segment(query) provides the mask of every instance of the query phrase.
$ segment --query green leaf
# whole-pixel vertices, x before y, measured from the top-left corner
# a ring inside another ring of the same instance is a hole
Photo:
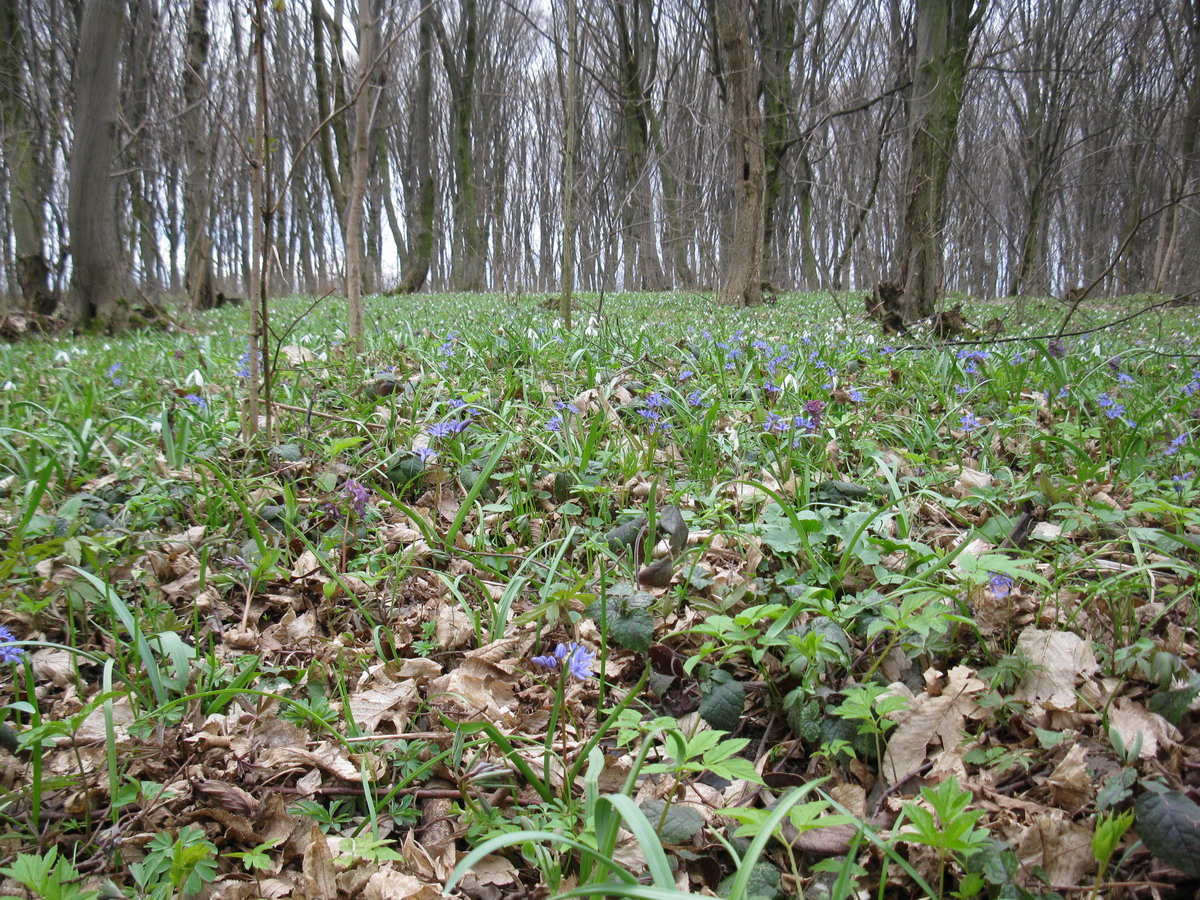
[[[621,584],[613,587],[605,598],[605,604],[609,637],[622,647],[639,653],[648,650],[653,639],[654,625],[649,609],[655,598],[650,594],[633,589],[631,585]],[[601,620],[601,600],[597,599],[585,608],[585,613],[599,624]]]
[[[1176,791],[1168,791],[1161,793],[1145,793],[1135,803],[1136,832],[1145,846],[1159,859],[1193,877],[1200,877],[1200,806],[1183,794]]]
[[[743,896],[748,900],[774,900],[782,896],[781,879],[780,872],[774,865],[764,862],[758,862],[752,868],[746,881]],[[728,897],[733,888],[735,878],[737,874],[726,877],[718,886],[717,893],[719,897]]]
[[[681,844],[687,842],[703,828],[703,818],[698,810],[692,807],[676,803],[671,804],[666,810],[665,819],[664,814],[665,800],[652,798],[641,803],[640,808],[651,824],[657,830],[662,842],[670,844]]]
[[[1132,793],[1131,789],[1136,777],[1136,771],[1131,768],[1124,768],[1119,770],[1107,779],[1105,783],[1098,793],[1096,801],[1097,809],[1102,811],[1124,802]]]
[[[302,452],[300,446],[294,443],[287,443],[274,446],[268,450],[269,455],[280,461],[287,462],[299,462],[302,458]]]
[[[742,719],[745,702],[745,690],[743,685],[722,669],[717,669],[713,671],[699,709],[700,715],[712,728],[725,731],[733,731]]]
[[[1162,691],[1157,692],[1151,697],[1148,705],[1151,712],[1161,715],[1173,724],[1178,726],[1189,709],[1191,704],[1200,693],[1200,678],[1195,683],[1182,689]]]

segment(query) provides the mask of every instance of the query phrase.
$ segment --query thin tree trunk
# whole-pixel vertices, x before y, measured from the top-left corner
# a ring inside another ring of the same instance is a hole
[[[45,229],[45,180],[38,138],[29,109],[23,67],[24,44],[16,2],[0,3],[0,113],[3,117],[3,150],[7,169],[9,212],[15,246],[16,277],[27,309],[42,314],[53,313],[58,301],[50,286],[49,269],[43,248]]]
[[[346,255],[346,293],[349,313],[348,336],[352,351],[360,354],[363,349],[362,281],[364,246],[363,223],[363,201],[368,173],[372,114],[374,107],[374,92],[368,89],[366,83],[376,62],[377,30],[380,14],[380,0],[358,0],[358,35],[359,41],[358,88],[355,106],[355,121],[352,156],[352,174],[350,190],[346,198],[348,206],[345,220],[344,243]]]
[[[433,5],[429,2],[421,9],[418,35],[419,53],[416,88],[413,98],[411,126],[413,153],[413,169],[416,182],[416,213],[408,215],[410,234],[403,281],[398,288],[399,293],[415,293],[423,287],[429,275],[432,257],[433,229],[436,202],[431,165],[432,143],[432,64],[435,28]]]

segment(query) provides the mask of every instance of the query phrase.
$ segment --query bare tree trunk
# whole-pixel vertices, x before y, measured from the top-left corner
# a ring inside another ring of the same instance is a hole
[[[562,234],[559,315],[567,329],[571,329],[575,266],[576,262],[575,245],[575,169],[578,150],[577,79],[579,60],[577,10],[577,0],[567,0],[567,57],[565,63],[565,83],[563,98],[565,120],[564,127],[562,192]]]
[[[436,207],[436,202],[431,163],[433,135],[432,130],[432,65],[434,42],[434,11],[431,3],[427,3],[421,8],[418,38],[420,54],[417,65],[417,80],[411,115],[411,128],[413,152],[413,174],[415,178],[416,215],[409,215],[410,234],[403,281],[397,290],[401,293],[415,293],[423,287],[429,275],[432,257],[433,223]]]
[[[452,132],[451,137],[455,183],[454,202],[455,239],[452,250],[452,278],[458,290],[475,291],[484,289],[486,250],[478,205],[472,124],[474,117],[480,37],[477,0],[460,0],[458,30],[453,43],[435,16],[435,24],[450,87]]]
[[[735,205],[733,233],[725,281],[720,293],[722,302],[735,306],[752,306],[763,302],[762,283],[764,227],[765,166],[763,144],[763,124],[757,98],[758,80],[749,30],[749,0],[714,0],[714,11],[716,30],[721,53],[730,130],[730,149]]]
[[[30,115],[23,69],[24,42],[16,3],[11,1],[0,4],[0,112],[3,129],[2,147],[7,168],[9,212],[15,246],[16,277],[27,310],[43,314],[53,313],[58,301],[49,284],[49,269],[43,248],[45,229],[45,183],[39,137],[35,130],[35,119]]]
[[[336,60],[326,60],[326,31],[330,32],[330,42],[336,44],[341,38],[340,28],[329,22],[322,0],[312,0],[311,17],[313,28],[313,65],[320,130],[319,149],[322,169],[328,182],[339,223],[344,223],[347,205],[345,178],[349,169],[349,139],[346,128],[345,99]]]
[[[905,185],[906,204],[899,245],[900,280],[904,287],[903,314],[907,321],[933,314],[944,288],[944,196],[951,159],[955,146],[970,39],[986,8],[987,0],[916,0],[916,40],[913,77],[908,102],[908,150]]]
[[[204,104],[207,91],[207,64],[210,38],[208,24],[208,0],[191,0],[190,5],[185,66],[183,72],[183,94],[185,106],[183,120],[186,160],[183,197],[186,238],[186,259],[184,281],[190,309],[211,309],[215,301],[212,279],[211,244],[209,233],[209,181],[212,176],[208,142],[211,138],[204,134]]]
[[[344,243],[346,255],[346,294],[349,314],[348,335],[352,351],[361,354],[363,347],[362,281],[364,246],[363,223],[363,201],[368,173],[371,129],[375,98],[366,85],[376,61],[381,0],[358,0],[358,37],[359,51],[357,96],[355,103],[355,121],[352,156],[352,174],[350,190],[346,198],[348,206],[344,225]]]
[[[127,268],[120,249],[117,213],[117,183],[111,172],[115,158],[120,55],[125,19],[125,0],[93,0],[84,6],[75,77],[74,143],[71,154],[69,192],[69,217],[72,246],[73,268],[68,317],[75,327],[96,330],[121,330],[129,320]]]

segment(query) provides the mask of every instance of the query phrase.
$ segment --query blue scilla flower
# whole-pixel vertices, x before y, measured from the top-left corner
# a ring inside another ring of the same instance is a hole
[[[1010,576],[1000,573],[992,573],[989,583],[994,595],[999,599],[1004,599],[1009,595],[1015,586],[1015,582]]]
[[[532,657],[532,662],[544,669],[558,669],[561,664],[563,671],[568,672],[577,679],[582,681],[591,677],[595,654],[576,642],[558,643],[552,655]]]
[[[25,652],[23,648],[14,645],[16,638],[10,630],[6,627],[0,625],[0,663],[16,663]]]

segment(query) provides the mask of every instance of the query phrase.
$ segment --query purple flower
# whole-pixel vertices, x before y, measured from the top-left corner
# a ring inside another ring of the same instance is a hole
[[[201,395],[194,393],[190,393],[185,395],[184,399],[193,403],[202,411],[208,411],[208,406],[207,402]]]
[[[430,426],[427,430],[427,434],[435,439],[447,437],[455,433],[453,428],[449,422],[440,422]]]
[[[12,645],[17,639],[7,627],[0,626],[0,663],[16,663],[24,653],[24,648]]]
[[[595,654],[576,642],[571,642],[566,644],[558,643],[552,655],[533,657],[531,661],[542,668],[547,669],[558,669],[561,662],[564,672],[568,672],[577,679],[582,681],[591,677]]]
[[[778,393],[783,389],[780,386],[766,379],[763,384],[764,391],[769,394]]]
[[[646,396],[645,401],[646,405],[651,408],[660,408],[669,405],[669,401],[661,391],[655,391]]]
[[[563,427],[563,418],[559,415],[555,415],[548,420],[545,425],[546,430],[553,432],[560,432]]]
[[[1004,599],[1009,595],[1015,586],[1015,582],[1010,576],[1000,573],[992,573],[989,583],[993,593],[998,599]]]
[[[693,377],[695,373],[691,370],[683,370],[678,374],[677,379],[678,382],[681,383],[685,382]]]
[[[1185,473],[1175,475],[1172,479],[1174,488],[1177,494],[1182,494],[1187,484],[1195,475],[1195,471],[1189,471]]]
[[[432,448],[426,447],[422,447],[416,450],[417,455],[423,463],[427,462],[437,454]]]
[[[357,480],[349,479],[345,485],[344,494],[355,514],[361,517],[365,514],[371,494],[369,490]]]
[[[1061,359],[1067,355],[1067,349],[1064,341],[1060,339],[1052,339],[1047,346],[1047,351],[1052,358]]]
[[[981,426],[981,423],[973,412],[969,412],[961,418],[960,423],[961,427],[964,432],[970,432]]]
[[[108,371],[107,376],[115,386],[120,387],[123,383],[123,378],[117,377],[117,373],[120,369],[122,364],[117,362],[112,364]]]
[[[758,339],[751,343],[751,347],[754,349],[766,352],[771,352],[772,348],[770,344],[760,339]]]
[[[861,390],[852,387],[848,392],[851,402],[856,404],[864,402],[865,398]]]
[[[804,411],[811,420],[811,426],[810,430],[814,431],[820,428],[822,416],[826,405],[823,401],[817,400],[811,400],[806,403],[804,407]]]
[[[1127,373],[1122,372],[1118,376],[1117,380],[1120,385],[1130,385],[1135,383],[1135,379]]]
[[[696,389],[687,395],[686,399],[690,406],[695,407],[701,407],[707,405],[703,399],[703,395],[701,389]]]
[[[795,432],[812,433],[817,430],[817,423],[810,417],[800,415],[793,417],[792,424],[792,428]],[[793,440],[793,446],[799,445],[799,437]]]

